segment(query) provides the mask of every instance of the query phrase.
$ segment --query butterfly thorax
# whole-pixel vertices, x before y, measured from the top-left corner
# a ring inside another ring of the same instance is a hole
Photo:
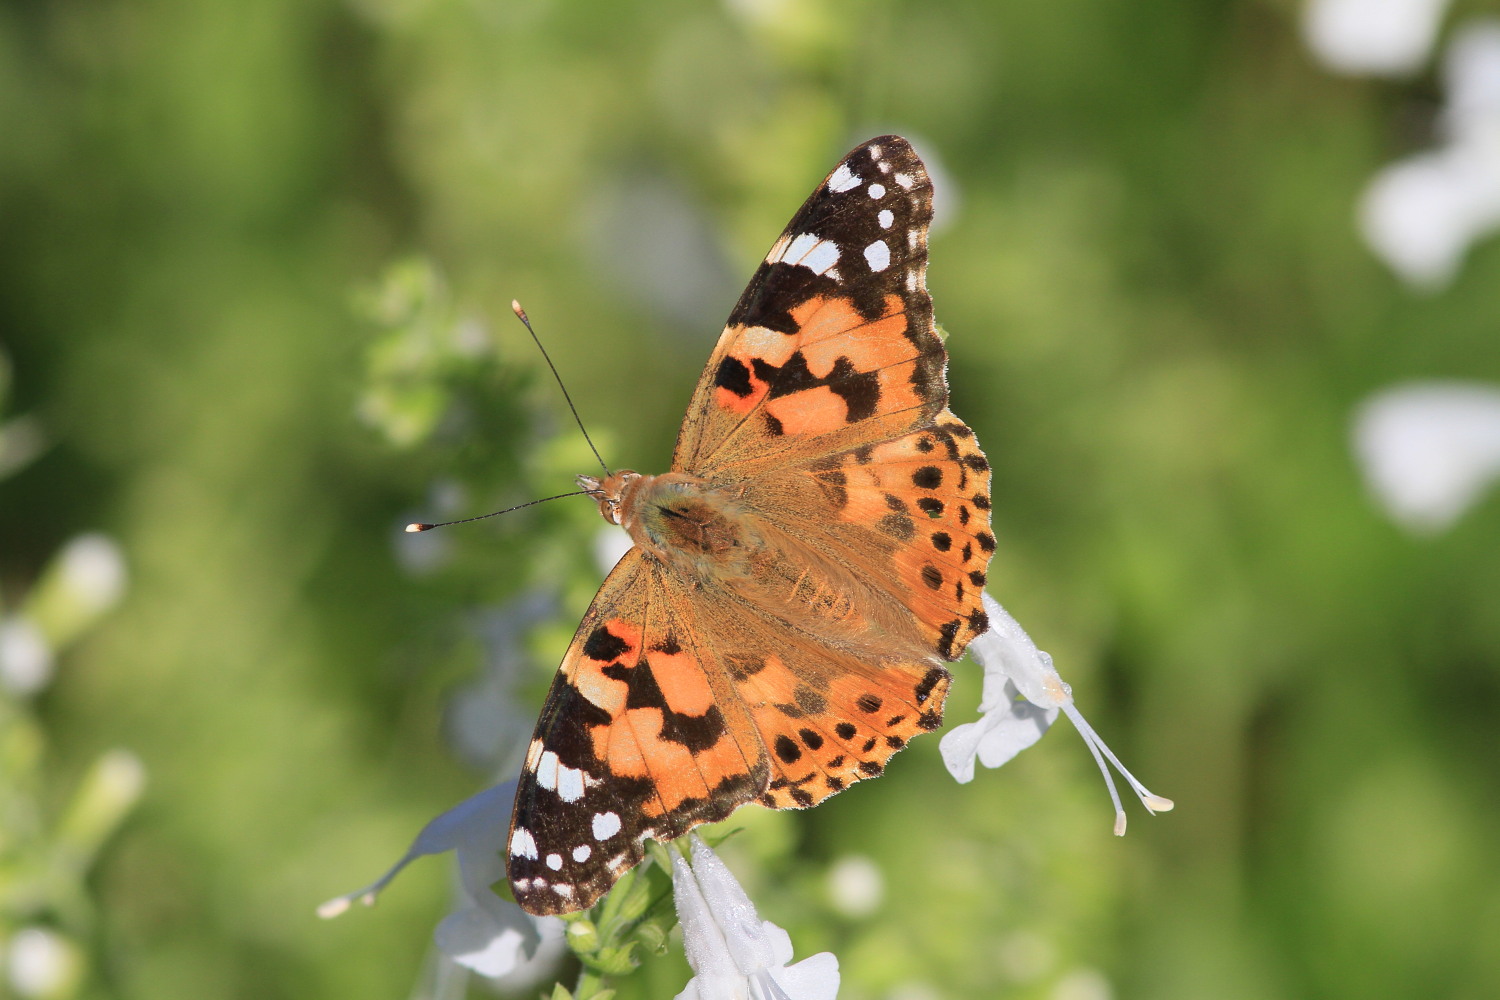
[[[767,547],[751,516],[734,498],[697,476],[681,472],[651,476],[624,469],[602,480],[582,475],[577,481],[585,490],[598,491],[599,511],[606,521],[623,527],[642,551],[700,578],[711,577],[722,582],[751,575],[753,561]]]

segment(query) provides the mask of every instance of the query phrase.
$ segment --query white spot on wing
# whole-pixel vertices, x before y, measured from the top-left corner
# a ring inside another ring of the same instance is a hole
[[[821,274],[832,269],[839,259],[839,250],[835,243],[828,241],[822,241],[813,248],[801,262],[805,266],[817,274]]]
[[[910,190],[914,186],[915,180],[911,175],[901,172],[893,175],[895,180],[903,189]]]
[[[879,212],[878,218],[880,226],[884,229],[888,229],[893,225],[894,219],[893,213],[889,209],[884,209]]]
[[[770,264],[781,261],[791,240],[790,235],[784,234],[777,239],[767,254],[765,259],[765,263]]]
[[[853,174],[845,163],[841,163],[828,179],[827,186],[831,192],[840,193],[847,191],[861,183],[860,178]]]
[[[592,821],[592,830],[596,840],[601,841],[608,839],[618,833],[621,828],[621,819],[614,811],[594,814]]]
[[[585,773],[581,770],[560,765],[557,793],[564,802],[575,802],[583,796],[585,789]]]
[[[867,190],[870,198],[877,200],[885,196],[887,190],[885,186],[879,183],[872,183]]]
[[[538,850],[533,835],[523,827],[518,827],[513,830],[509,846],[509,853],[513,856],[524,857],[534,860],[538,857]]]
[[[560,854],[552,853],[546,856],[545,862],[548,867],[555,871],[560,871],[563,864],[563,860]]]
[[[780,262],[806,267],[820,276],[837,264],[840,255],[837,244],[810,233],[797,234],[789,243],[779,239],[765,260],[772,264]]]
[[[535,776],[538,785],[547,791],[555,791],[557,787],[558,773],[560,762],[556,753],[550,750],[542,753],[536,765]]]
[[[884,271],[890,264],[890,250],[884,241],[877,240],[869,245],[864,250],[864,255],[871,270],[875,272]]]
[[[587,775],[581,770],[563,765],[555,752],[550,750],[542,753],[536,764],[535,773],[537,784],[548,791],[553,791],[566,802],[576,802],[585,792]]]
[[[573,886],[566,884],[559,883],[553,885],[552,888],[555,893],[565,898],[571,898],[574,894],[574,890]]]
[[[587,845],[580,845],[572,850],[572,857],[575,862],[582,863],[588,860],[592,852],[592,848]]]

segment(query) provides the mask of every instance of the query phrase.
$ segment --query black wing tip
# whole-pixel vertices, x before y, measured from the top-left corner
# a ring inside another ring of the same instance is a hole
[[[895,134],[885,134],[868,139],[856,145],[851,152],[857,152],[873,145],[891,145],[899,147],[912,148],[910,141],[902,136]]]
[[[840,163],[856,157],[878,147],[880,159],[888,160],[911,160],[925,169],[921,156],[917,152],[911,141],[904,137],[896,134],[887,134],[868,139],[855,145],[842,159]]]

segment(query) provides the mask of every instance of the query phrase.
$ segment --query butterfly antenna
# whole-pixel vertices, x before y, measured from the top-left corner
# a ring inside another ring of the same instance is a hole
[[[405,532],[412,533],[425,531],[435,528],[480,520],[517,510],[552,500],[581,495],[592,495],[600,491],[590,490],[581,490],[531,501],[513,507],[483,515],[446,522],[433,523],[413,522],[406,525]]]
[[[568,405],[583,436],[599,462],[606,476],[609,476],[609,469],[587,432],[576,408],[551,358],[534,331],[526,313],[517,300],[512,300],[511,309],[525,326],[549,367]]]

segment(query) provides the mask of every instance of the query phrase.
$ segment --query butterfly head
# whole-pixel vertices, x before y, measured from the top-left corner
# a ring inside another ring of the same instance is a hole
[[[626,494],[634,492],[643,476],[632,470],[621,470],[611,473],[604,480],[588,475],[579,475],[576,480],[579,488],[595,496],[602,517],[611,524],[619,525],[623,524],[622,511],[626,502]]]

